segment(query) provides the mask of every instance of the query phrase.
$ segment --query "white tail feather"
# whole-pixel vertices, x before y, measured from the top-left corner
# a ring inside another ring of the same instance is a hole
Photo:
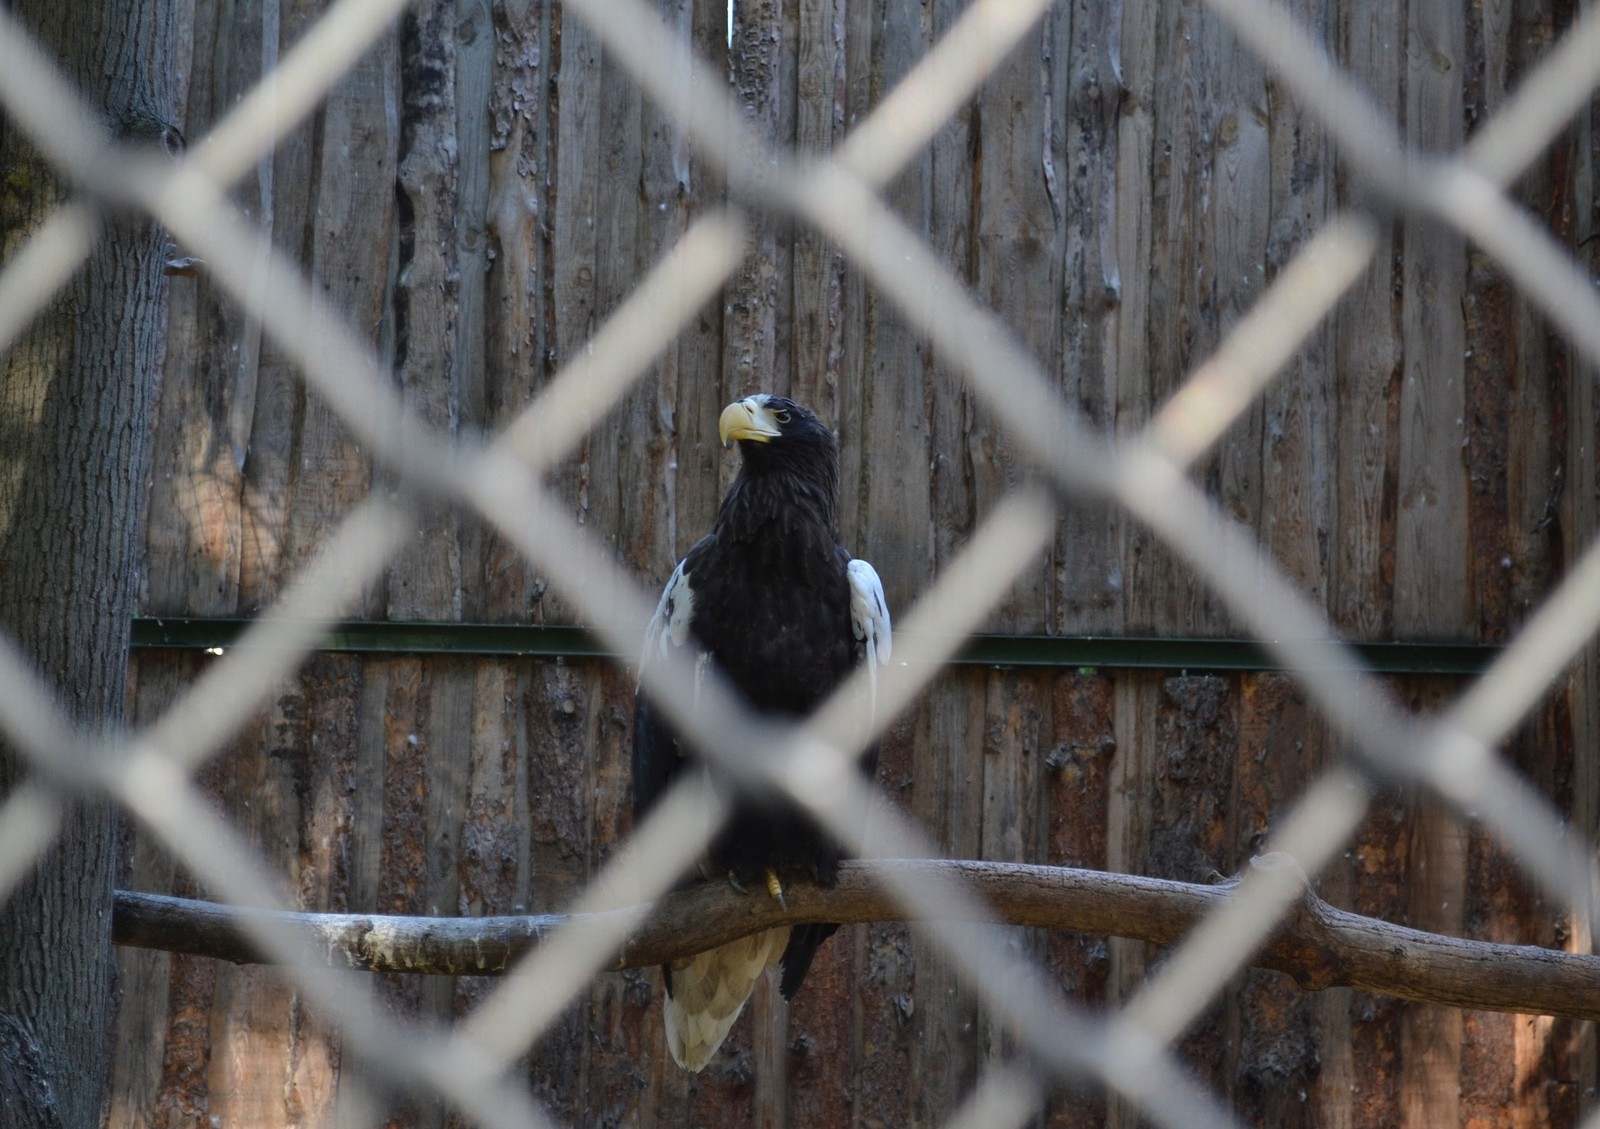
[[[663,1005],[665,1031],[670,1052],[682,1069],[699,1072],[713,1056],[739,1016],[759,977],[768,966],[777,962],[786,946],[790,929],[784,928],[761,933],[672,964],[668,974],[671,986]]]

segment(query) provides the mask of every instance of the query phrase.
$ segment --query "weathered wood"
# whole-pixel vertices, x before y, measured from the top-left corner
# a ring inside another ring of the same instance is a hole
[[[1050,107],[1053,116],[1045,174],[1062,246],[1060,341],[1059,349],[1063,394],[1074,399],[1085,423],[1108,436],[1115,430],[1118,411],[1117,372],[1113,352],[1119,321],[1120,266],[1115,253],[1115,169],[1121,89],[1115,45],[1121,34],[1122,13],[1117,5],[1076,3],[1054,5],[1045,19]],[[1052,631],[1118,634],[1123,628],[1123,586],[1120,520],[1111,506],[1085,503],[1064,510],[1054,551]]]
[[[195,282],[173,288],[162,390],[164,404],[158,420],[149,501],[147,588],[141,607],[148,612],[189,610],[225,616],[237,612],[244,525],[240,499],[262,354],[259,326],[220,294],[202,273]],[[233,4],[197,6],[182,41],[188,58],[189,94],[185,127],[191,137],[203,136],[278,60],[278,4],[243,0]],[[268,157],[234,189],[235,204],[271,237],[276,163]]]
[[[1453,233],[1412,220],[1403,226],[1403,378],[1401,391],[1396,548],[1395,629],[1402,635],[1465,638],[1473,629],[1467,484],[1462,449],[1466,433],[1464,298],[1467,266],[1463,242]],[[1464,133],[1461,106],[1466,27],[1458,12],[1408,11],[1405,122],[1408,141],[1430,151],[1457,148]],[[1416,1128],[1460,1119],[1462,1015],[1436,1008],[1407,1009],[1401,1023],[1400,1125]],[[1460,819],[1426,802],[1409,819],[1407,919],[1426,929],[1459,927],[1464,880]]]
[[[459,287],[462,275],[457,233],[461,222],[456,65],[456,14],[454,0],[436,0],[407,13],[400,38],[395,191],[396,196],[394,277],[384,298],[391,307],[395,375],[411,408],[432,426],[447,434],[455,432],[462,421],[465,371],[460,354]],[[463,562],[460,521],[454,508],[442,508],[419,520],[409,544],[390,564],[386,576],[387,614],[394,619],[455,619],[461,616]]]
[[[1330,613],[1336,627],[1354,638],[1387,638],[1393,636],[1394,536],[1401,344],[1398,329],[1398,249],[1392,230],[1381,233],[1373,264],[1351,290],[1334,315],[1336,451],[1340,462],[1334,520],[1337,531]],[[1403,40],[1403,12],[1381,0],[1354,0],[1338,14],[1339,58],[1357,80],[1390,107],[1399,96],[1404,53],[1396,48]],[[1364,188],[1350,184],[1348,174],[1335,174],[1343,203],[1364,203]]]
[[[1204,54],[1202,73],[1216,76],[1213,93],[1195,111],[1215,116],[1203,129],[1213,130],[1211,164],[1201,167],[1212,202],[1206,209],[1197,254],[1215,324],[1204,327],[1218,342],[1238,325],[1269,285],[1281,262],[1274,262],[1274,224],[1283,222],[1287,212],[1279,198],[1294,144],[1283,137],[1292,130],[1298,108],[1274,93],[1261,63],[1222,28],[1202,24],[1196,34]],[[1304,375],[1287,371],[1221,436],[1213,451],[1196,462],[1196,472],[1206,476],[1225,510],[1257,527],[1266,546],[1281,540],[1273,511],[1280,489],[1286,493],[1295,487],[1292,480],[1268,484],[1269,466],[1306,436],[1275,434],[1267,417],[1274,412],[1274,398],[1303,396]]]
[[[1258,1110],[1265,1124],[1312,1127],[1321,1125],[1318,1108],[1304,1098],[1316,1087],[1323,1064],[1317,1037],[1317,999],[1295,991],[1280,978],[1253,971],[1244,975],[1234,990],[1220,995],[1229,1043],[1236,1048],[1229,1064],[1229,1090],[1233,1106]],[[1228,869],[1236,869],[1263,846],[1291,807],[1295,780],[1311,779],[1323,763],[1322,750],[1303,695],[1291,679],[1278,674],[1242,678],[1238,696],[1238,747],[1235,762],[1233,796],[1229,812]]]
[[[1331,536],[1330,515],[1335,485],[1332,388],[1336,377],[1335,352],[1326,329],[1317,329],[1299,346],[1293,359],[1263,395],[1259,437],[1261,498],[1258,522],[1263,546],[1298,589],[1321,607],[1326,605],[1330,589]],[[1334,184],[1327,174],[1334,156],[1316,116],[1291,101],[1272,83],[1263,92],[1270,117],[1267,128],[1270,168],[1265,194],[1273,214],[1259,218],[1266,241],[1263,258],[1247,264],[1264,283],[1275,280],[1298,253],[1334,215]]]
[[[1232,893],[1233,884],[1202,885],[1058,867],[949,860],[890,860],[842,863],[839,884],[831,889],[807,886],[788,890],[787,907],[721,883],[702,883],[663,897],[648,922],[631,936],[611,966],[617,970],[655,965],[782,924],[833,921],[853,924],[907,918],[873,875],[898,870],[929,872],[968,884],[990,907],[981,920],[1040,928],[1131,936],[1162,945],[1176,942]],[[1257,956],[1254,963],[1290,975],[1307,991],[1354,985],[1406,999],[1506,1011],[1600,1019],[1600,957],[1432,934],[1330,907],[1308,891],[1304,901]],[[116,940],[248,964],[258,959],[240,926],[254,917],[272,916],[302,928],[310,951],[333,963],[368,970],[485,975],[504,973],[566,920],[560,915],[477,918],[436,918],[278,913],[154,895],[118,892]],[[1264,856],[1258,865],[1294,865],[1282,856]]]
[[[1462,237],[1438,226],[1410,220],[1402,232],[1402,307],[1403,377],[1399,401],[1399,453],[1395,580],[1395,629],[1405,637],[1466,638],[1473,618],[1467,566],[1471,554],[1466,538],[1466,486],[1460,451],[1465,433],[1463,381],[1465,342],[1462,311],[1466,266]],[[1461,86],[1464,29],[1458,11],[1411,9],[1406,33],[1405,118],[1409,142],[1428,151],[1450,150],[1462,141]]]
[[[1111,681],[1100,675],[1057,675],[1053,688],[1051,719],[1053,731],[1050,749],[1044,756],[1040,791],[1047,803],[1045,857],[1052,865],[1099,870],[1107,869],[1106,827],[1095,815],[1107,809],[1110,764],[1116,752],[1113,692]],[[1090,1010],[1106,1006],[1110,964],[1106,938],[1055,931],[1046,937],[1045,967],[1060,981],[1070,1001]],[[1087,1090],[1057,1096],[1047,1114],[1047,1125],[1067,1127],[1104,1121],[1106,1105],[1103,1095]]]
[[[1043,166],[1049,145],[1050,123],[1039,80],[1042,33],[1037,30],[993,72],[975,99],[973,177],[974,212],[971,286],[975,292],[1048,372],[1058,370],[1062,241]],[[1025,476],[1024,457],[1002,430],[989,426],[970,431],[966,445],[974,482],[974,509],[984,513]],[[1011,596],[992,612],[991,619],[1001,630],[1033,631],[1047,622],[1052,572],[1048,559],[1025,571],[1014,585]]]

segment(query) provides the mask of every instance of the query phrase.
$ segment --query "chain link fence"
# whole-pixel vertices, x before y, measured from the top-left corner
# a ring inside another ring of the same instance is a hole
[[[1406,715],[1271,561],[1184,473],[1253,402],[1374,257],[1377,220],[1359,211],[1337,215],[1301,252],[1141,433],[1112,447],[1075,417],[1036,362],[877,194],[1042,17],[1044,0],[979,0],[827,160],[765,150],[716,75],[695,60],[638,0],[567,0],[566,12],[583,21],[726,178],[734,204],[703,215],[530,407],[499,434],[474,442],[441,437],[409,411],[365,343],[227,202],[228,188],[301,122],[404,7],[395,0],[340,0],[264,81],[176,165],[121,150],[9,14],[0,9],[0,103],[46,155],[101,202],[135,206],[160,221],[300,368],[306,381],[407,488],[409,499],[373,496],[352,513],[278,602],[153,725],[133,733],[77,732],[15,647],[0,639],[0,725],[43,777],[112,796],[205,885],[238,905],[275,906],[273,875],[199,793],[191,778],[313,648],[352,590],[379,574],[413,524],[410,506],[433,498],[475,509],[574,601],[612,651],[634,653],[655,602],[540,484],[732,274],[746,253],[742,206],[785,212],[823,232],[924,335],[1036,464],[1040,479],[1001,500],[959,558],[901,619],[908,654],[880,678],[878,724],[906,706],[1051,540],[1059,505],[1089,495],[1122,505],[1190,565],[1285,666],[1345,739],[1351,757],[1311,783],[1264,849],[1288,852],[1313,876],[1351,839],[1378,777],[1418,781],[1489,827],[1541,887],[1595,932],[1597,871],[1586,843],[1494,750],[1600,627],[1600,546],[1589,549],[1496,663],[1434,720]],[[1015,1036],[1017,1054],[988,1068],[949,1124],[997,1126],[1028,1120],[1055,1081],[1095,1078],[1165,1126],[1232,1126],[1230,1111],[1192,1081],[1168,1047],[1260,945],[1302,890],[1289,870],[1254,870],[1121,1008],[1103,1017],[1075,1008],[1044,975],[969,921],[981,918],[960,886],[894,870],[894,892]],[[1502,192],[1590,99],[1600,79],[1600,14],[1587,5],[1565,38],[1460,153],[1417,153],[1283,8],[1269,0],[1210,0],[1210,6],[1324,126],[1344,156],[1391,204],[1451,225],[1489,255],[1595,367],[1600,368],[1600,294],[1578,264]],[[454,1028],[394,1021],[362,978],[317,967],[300,935],[259,919],[251,936],[371,1069],[499,1129],[551,1123],[507,1071],[599,971],[628,929],[708,844],[721,801],[687,779],[614,856],[571,909],[576,916]],[[858,835],[871,798],[850,758],[877,733],[848,685],[801,727],[746,716],[725,685],[711,684],[672,719],[735,774],[778,784],[864,858],[935,855],[917,827],[879,806],[870,843]],[[0,273],[0,349],[8,348],[85,259],[97,225],[93,205],[70,202],[51,218]],[[43,787],[24,786],[0,808],[0,896],[8,894],[54,839],[61,816]],[[646,673],[663,705],[692,701],[693,671],[681,662]],[[627,906],[634,914],[580,915]]]

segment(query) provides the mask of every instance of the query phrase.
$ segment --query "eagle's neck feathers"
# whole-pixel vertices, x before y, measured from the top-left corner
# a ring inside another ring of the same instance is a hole
[[[805,534],[808,538],[823,530],[831,543],[837,540],[837,505],[838,483],[837,456],[827,451],[826,456],[804,461],[796,460],[774,465],[754,465],[747,459],[721,506],[716,525],[718,536],[738,541],[788,540],[786,534]]]

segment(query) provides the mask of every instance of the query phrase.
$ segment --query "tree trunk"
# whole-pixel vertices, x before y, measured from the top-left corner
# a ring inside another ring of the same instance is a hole
[[[119,724],[123,716],[128,628],[137,595],[139,532],[149,460],[150,423],[165,334],[164,236],[151,222],[118,216],[109,222],[89,262],[0,363],[0,627],[29,657],[76,721],[94,727]],[[0,1121],[9,1126],[89,1127],[102,1121],[115,1002],[110,936],[115,813],[103,802],[74,802],[58,842],[2,905],[0,925]],[[171,9],[153,0],[114,0],[102,5],[59,5],[53,0],[18,0],[12,12],[37,35],[48,57],[58,59],[113,131],[125,137],[159,135],[170,103]],[[18,127],[0,118],[0,262],[6,262],[71,192],[64,179],[38,156]],[[8,795],[31,773],[16,751],[0,746],[0,794]]]

